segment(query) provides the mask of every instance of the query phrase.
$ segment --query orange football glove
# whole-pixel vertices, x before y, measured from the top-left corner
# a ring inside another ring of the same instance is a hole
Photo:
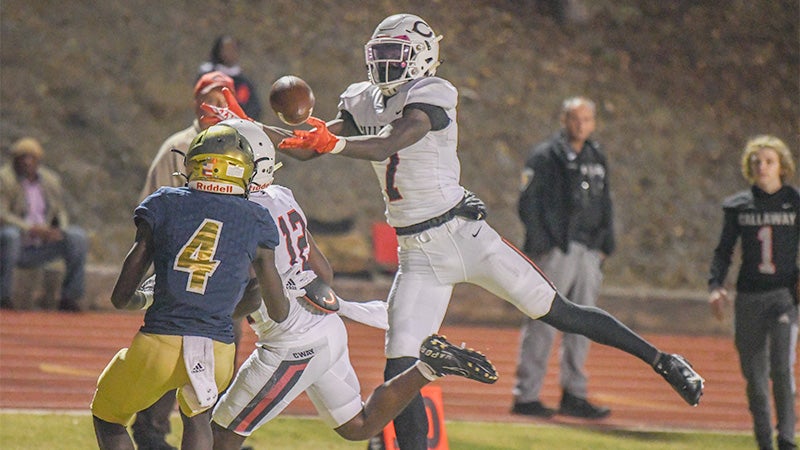
[[[228,107],[220,107],[204,103],[201,104],[201,108],[205,113],[201,119],[201,123],[214,125],[224,120],[240,118],[245,120],[254,121],[243,110],[231,90],[224,86],[221,91],[225,97]]]
[[[254,121],[254,119],[250,118],[245,112],[240,105],[233,92],[227,87],[223,87],[222,92],[226,100],[229,109],[239,118],[251,121]]]
[[[312,149],[319,154],[332,153],[339,153],[345,148],[346,141],[336,136],[329,131],[324,121],[315,117],[311,116],[305,122],[314,127],[311,131],[299,130],[293,130],[294,136],[282,140],[278,147],[284,149],[297,148],[305,148]]]

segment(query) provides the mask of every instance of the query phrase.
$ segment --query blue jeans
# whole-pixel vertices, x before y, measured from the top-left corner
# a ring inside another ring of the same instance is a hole
[[[0,298],[7,299],[11,297],[13,289],[13,271],[15,267],[30,268],[38,267],[58,258],[65,260],[66,270],[62,285],[61,297],[72,300],[78,300],[83,296],[85,287],[84,280],[86,255],[88,251],[88,242],[86,234],[83,229],[73,226],[64,230],[64,240],[57,242],[49,243],[38,246],[22,246],[22,234],[19,228],[12,226],[3,226],[0,230]]]

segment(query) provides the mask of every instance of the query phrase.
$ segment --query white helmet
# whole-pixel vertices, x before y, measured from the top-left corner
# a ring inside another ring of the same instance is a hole
[[[372,83],[380,88],[384,95],[390,96],[395,94],[398,87],[410,80],[428,76],[433,76],[439,64],[439,46],[438,41],[442,39],[441,35],[437,36],[427,23],[418,16],[410,14],[396,14],[386,18],[377,26],[370,40],[365,47],[365,54],[369,79]]]
[[[227,119],[218,124],[227,125],[236,129],[249,143],[253,151],[254,159],[255,172],[251,182],[249,192],[256,192],[267,188],[273,181],[276,168],[275,159],[276,151],[271,141],[263,130],[261,125],[249,120],[241,119]]]

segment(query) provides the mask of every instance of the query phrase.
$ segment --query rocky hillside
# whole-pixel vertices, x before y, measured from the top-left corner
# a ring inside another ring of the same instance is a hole
[[[317,92],[317,116],[332,118],[338,94],[352,81],[364,79],[363,45],[381,18],[403,10],[423,16],[443,38],[441,74],[460,89],[459,117],[463,183],[481,195],[490,207],[490,222],[514,242],[523,234],[515,212],[519,171],[530,146],[557,128],[557,108],[564,97],[582,93],[595,99],[600,107],[597,137],[605,146],[611,163],[619,245],[607,268],[608,284],[703,290],[706,269],[721,223],[720,199],[744,185],[738,173],[738,156],[747,138],[758,133],[777,133],[797,152],[800,109],[797,1],[598,0],[586,3],[586,21],[561,25],[534,9],[535,1],[485,0],[411,0],[406,2],[335,0],[299,2],[285,0],[66,2],[56,8],[44,1],[5,0],[0,15],[0,145],[4,152],[16,138],[31,134],[46,143],[46,162],[64,175],[77,219],[93,234],[92,262],[120,264],[133,233],[130,217],[147,167],[161,141],[191,121],[191,88],[198,64],[207,57],[214,37],[229,32],[241,38],[244,69],[258,85],[266,107],[267,90],[274,79],[289,73],[304,77]],[[292,187],[309,215],[322,220],[353,219],[365,237],[372,222],[382,220],[382,203],[368,163],[329,156],[311,162],[286,161],[277,181]],[[268,113],[264,122],[278,124],[277,119]]]

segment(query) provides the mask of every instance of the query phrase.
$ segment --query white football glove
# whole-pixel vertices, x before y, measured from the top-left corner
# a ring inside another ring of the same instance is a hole
[[[285,273],[280,276],[283,281],[286,296],[291,299],[305,296],[306,292],[304,288],[309,283],[314,280],[317,276],[312,270],[304,270],[302,266],[302,262],[299,262],[294,265]]]
[[[137,309],[141,310],[149,308],[152,304],[154,299],[153,295],[155,284],[155,274],[153,274],[144,281],[134,293],[128,309]]]

